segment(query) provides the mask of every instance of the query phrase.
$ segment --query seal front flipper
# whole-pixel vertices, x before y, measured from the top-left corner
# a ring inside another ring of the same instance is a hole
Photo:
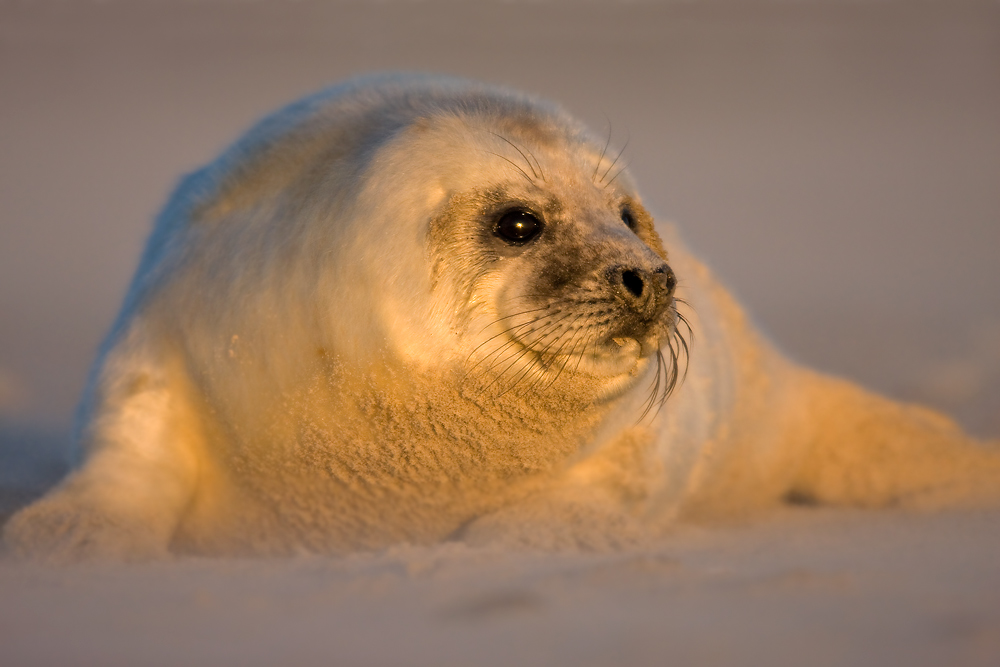
[[[4,543],[10,553],[61,562],[98,557],[131,560],[163,556],[183,514],[193,498],[199,466],[196,451],[197,434],[189,415],[189,393],[180,370],[141,344],[140,324],[134,323],[130,334],[113,346],[88,392],[89,405],[84,405],[85,429],[76,436],[84,457],[83,464],[48,495],[13,516],[4,529]]]

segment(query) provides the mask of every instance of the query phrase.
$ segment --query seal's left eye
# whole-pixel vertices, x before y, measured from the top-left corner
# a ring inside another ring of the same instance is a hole
[[[503,214],[498,220],[494,228],[494,232],[509,244],[520,245],[526,243],[536,236],[542,230],[542,223],[537,217],[527,211],[519,210],[514,210]]]
[[[637,228],[637,221],[635,216],[629,208],[623,208],[621,212],[621,219],[631,230],[635,231]]]

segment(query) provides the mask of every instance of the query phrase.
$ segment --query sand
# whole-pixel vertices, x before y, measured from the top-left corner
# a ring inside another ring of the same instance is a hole
[[[0,652],[6,665],[533,665],[794,665],[885,666],[996,665],[1000,649],[1000,511],[929,515],[794,509],[752,526],[680,527],[664,546],[641,553],[595,554],[509,553],[448,544],[432,548],[398,547],[383,553],[336,559],[314,556],[275,561],[192,559],[146,565],[88,565],[56,569],[0,562]]]

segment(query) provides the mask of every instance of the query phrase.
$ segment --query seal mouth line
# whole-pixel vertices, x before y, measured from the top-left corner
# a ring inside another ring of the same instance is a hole
[[[534,350],[526,345],[526,348],[535,354],[535,362],[538,366],[539,375],[535,383],[531,385],[532,389],[544,376],[544,371],[553,367],[557,368],[552,378],[540,388],[544,390],[552,386],[575,357],[577,362],[574,372],[578,371],[580,365],[585,355],[581,353],[593,342],[596,336],[586,334],[583,339],[577,340],[580,335],[589,332],[591,328],[575,328],[573,332],[567,339],[562,341],[558,349],[549,355],[548,351],[558,338],[549,343],[541,350]],[[578,321],[588,315],[580,312],[568,326],[572,327]],[[562,352],[569,345],[569,350]],[[561,363],[554,363],[561,359]]]
[[[547,318],[560,313],[561,311],[556,312],[536,317],[526,322],[509,327],[489,337],[470,352],[467,359],[471,360],[479,350],[501,336],[508,335],[510,336],[507,342],[472,365],[466,372],[464,379],[484,361],[497,354],[502,354],[513,342],[517,342],[517,337],[512,333],[520,329],[532,325]],[[539,311],[548,310],[551,306],[524,311],[499,318],[482,328],[483,331],[505,319]],[[492,363],[488,369],[493,367]]]
[[[499,382],[518,362],[530,355],[530,362],[524,370],[519,373],[510,386],[505,389],[500,395],[507,393],[521,382],[529,373],[538,372],[538,380],[529,386],[534,387],[544,376],[545,371],[552,363],[546,363],[546,352],[554,343],[560,340],[560,336],[553,336],[551,341],[539,351],[524,341],[512,335],[506,343],[488,357],[494,354],[501,355],[507,350],[515,346],[519,348],[510,356],[502,359],[498,359],[486,369],[488,371],[509,360],[507,364],[487,386],[484,390]],[[573,315],[567,312],[560,318],[546,323],[538,329],[531,332],[542,331],[556,327]],[[560,350],[576,337],[575,333],[560,346]],[[570,327],[584,315],[578,314],[570,323]],[[548,316],[544,316],[533,321],[537,322]],[[543,339],[548,336],[550,332],[546,332],[542,337]],[[563,312],[558,310],[555,314]]]

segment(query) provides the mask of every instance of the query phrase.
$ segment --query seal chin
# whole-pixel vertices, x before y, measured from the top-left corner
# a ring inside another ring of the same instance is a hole
[[[602,401],[614,399],[631,389],[656,368],[656,387],[651,403],[656,401],[660,390],[660,378],[663,371],[663,399],[670,392],[677,378],[677,356],[668,338],[651,335],[642,338],[624,337],[613,337],[591,353],[583,355],[573,364],[576,370],[592,377],[600,388],[596,398]],[[670,349],[669,358],[673,360],[674,368],[664,366],[665,349]],[[676,335],[672,327],[669,335]]]
[[[569,361],[569,366],[578,372],[598,378],[621,378],[625,382],[638,377],[647,366],[658,348],[655,340],[642,341],[628,337],[616,337],[590,351],[576,355],[577,359]]]
[[[597,390],[595,399],[601,402],[615,399],[635,387],[647,374],[655,364],[655,357],[646,355],[640,356],[621,354],[600,356],[591,355],[582,360],[580,370],[593,378],[594,385]],[[633,344],[633,349],[638,350],[640,347],[636,341],[631,339]]]

